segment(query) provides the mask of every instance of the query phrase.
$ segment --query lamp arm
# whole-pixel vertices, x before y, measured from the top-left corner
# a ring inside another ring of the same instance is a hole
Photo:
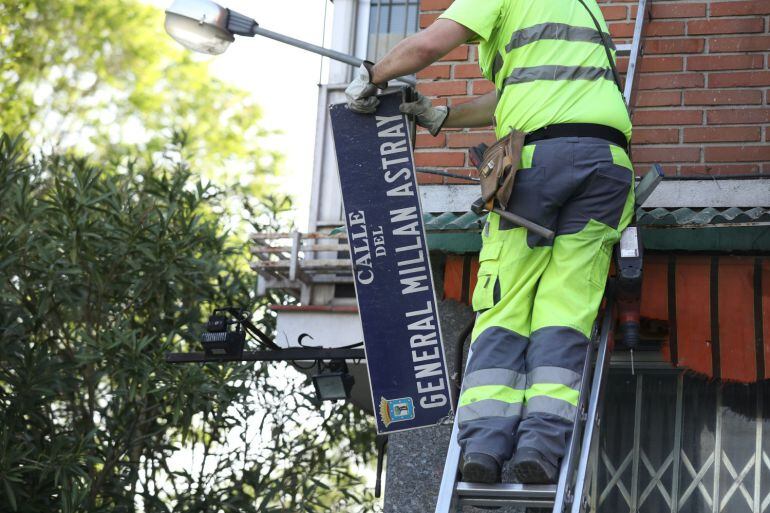
[[[340,52],[319,46],[259,27],[255,22],[251,30],[252,35],[259,35],[311,52],[357,67],[363,63],[363,59],[358,58],[351,55]],[[407,76],[405,77],[400,77],[396,80],[411,86],[416,86],[416,80],[412,77]]]

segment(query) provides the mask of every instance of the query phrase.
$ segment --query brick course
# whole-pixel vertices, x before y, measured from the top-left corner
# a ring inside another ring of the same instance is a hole
[[[649,0],[651,4],[651,22],[647,24],[644,52],[639,68],[634,116],[633,160],[641,173],[653,162],[661,162],[669,175],[770,173],[770,4],[770,0]],[[437,105],[457,105],[493,89],[493,85],[481,77],[477,64],[477,51],[473,45],[463,45],[418,75],[420,91],[432,97]],[[433,167],[464,175],[473,174],[465,149],[480,142],[494,142],[494,135],[490,128],[443,131],[436,139],[423,131],[417,132],[416,159],[418,167]],[[636,2],[632,0],[598,0],[616,43],[630,43],[636,12]],[[421,0],[420,27],[428,26],[452,0]],[[422,174],[420,183],[454,183],[451,179]],[[620,58],[619,68],[624,74],[628,59]]]

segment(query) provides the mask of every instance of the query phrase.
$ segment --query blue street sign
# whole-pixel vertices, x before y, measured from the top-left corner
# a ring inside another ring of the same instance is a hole
[[[380,95],[380,104],[375,115],[362,115],[348,110],[345,104],[332,105],[330,109],[356,291],[378,432],[385,433],[436,425],[452,413],[450,386],[444,354],[428,251],[420,206],[407,119],[398,109],[404,93]]]

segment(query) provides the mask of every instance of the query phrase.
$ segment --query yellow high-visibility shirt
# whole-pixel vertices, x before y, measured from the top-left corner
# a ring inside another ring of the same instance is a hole
[[[630,140],[632,127],[624,100],[614,81],[608,59],[599,34],[586,9],[576,0],[457,0],[440,16],[465,26],[478,36],[479,63],[483,76],[495,83],[498,99],[495,115],[497,137],[503,137],[513,128],[530,132],[545,126],[562,123],[594,123],[619,129]],[[595,0],[584,0],[606,34],[607,26]]]

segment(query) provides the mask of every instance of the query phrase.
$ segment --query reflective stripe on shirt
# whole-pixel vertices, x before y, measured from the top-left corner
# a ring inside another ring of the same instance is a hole
[[[591,42],[599,45],[603,45],[602,38],[599,32],[592,28],[575,26],[559,23],[544,23],[514,31],[509,42],[506,46],[506,52],[510,52],[513,50],[541,40],[558,40],[576,42]],[[612,49],[615,49],[609,34],[605,33],[605,37],[610,43]]]

